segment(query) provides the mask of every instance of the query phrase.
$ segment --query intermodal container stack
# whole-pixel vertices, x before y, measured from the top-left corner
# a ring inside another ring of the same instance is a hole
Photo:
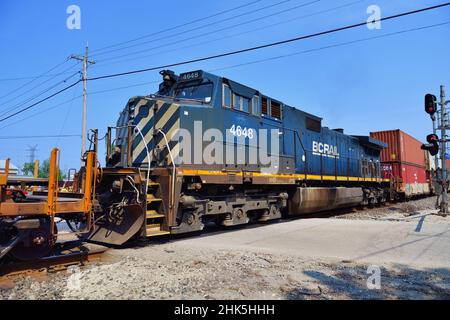
[[[400,198],[410,198],[414,196],[430,194],[431,190],[431,186],[430,173],[427,164],[426,153],[421,149],[422,143],[406,133],[400,130],[390,130],[371,133],[371,137],[384,142],[388,144],[388,147],[382,151],[381,159],[384,178],[392,180],[392,188],[395,194]]]

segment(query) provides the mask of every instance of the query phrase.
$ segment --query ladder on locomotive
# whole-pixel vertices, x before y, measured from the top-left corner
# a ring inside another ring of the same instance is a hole
[[[165,235],[170,234],[170,232],[166,230],[167,226],[166,221],[166,217],[164,205],[161,196],[162,191],[160,183],[155,180],[151,175],[148,184],[148,188],[146,196],[146,226],[145,230],[146,234],[146,237],[153,237]],[[141,171],[141,176],[145,182],[147,178],[147,172],[145,169]]]

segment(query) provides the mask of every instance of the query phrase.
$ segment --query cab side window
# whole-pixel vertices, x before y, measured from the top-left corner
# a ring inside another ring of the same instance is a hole
[[[242,111],[247,113],[249,112],[250,100],[248,98],[242,97],[241,104],[241,109]]]
[[[254,96],[252,100],[251,107],[251,113],[254,115],[259,116],[261,113],[260,103],[259,100],[260,100],[258,96]]]
[[[238,110],[242,110],[242,97],[236,94],[232,95],[234,96],[233,105],[233,109]]]
[[[235,93],[232,89],[229,84],[223,83],[222,86],[222,107],[237,110],[254,115],[259,116],[261,115],[261,106],[259,94],[252,97],[252,98]],[[266,100],[266,109],[267,107],[267,98]]]
[[[223,97],[222,102],[223,107],[230,108],[232,108],[232,93],[229,86],[227,84],[223,84],[223,88],[222,93]]]

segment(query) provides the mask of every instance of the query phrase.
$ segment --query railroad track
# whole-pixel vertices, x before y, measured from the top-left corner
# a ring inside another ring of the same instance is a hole
[[[7,277],[23,275],[33,276],[37,274],[57,272],[67,270],[68,267],[77,265],[82,266],[93,262],[97,262],[101,260],[102,256],[108,249],[108,247],[98,245],[82,243],[81,241],[68,241],[70,242],[60,243],[54,255],[48,257],[22,262],[8,262],[0,265],[0,277]]]

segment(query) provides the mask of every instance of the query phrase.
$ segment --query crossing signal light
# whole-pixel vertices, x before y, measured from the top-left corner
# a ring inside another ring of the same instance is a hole
[[[423,150],[424,150],[428,151],[431,155],[432,156],[436,156],[439,152],[439,145],[438,141],[439,139],[437,135],[435,134],[431,134],[427,136],[427,140],[428,144],[423,144],[421,148]]]
[[[432,116],[437,112],[437,97],[431,94],[427,94],[425,97],[425,112]]]
[[[431,134],[427,136],[427,141],[430,145],[431,144],[435,142],[438,142],[439,139],[437,135],[435,134]]]

